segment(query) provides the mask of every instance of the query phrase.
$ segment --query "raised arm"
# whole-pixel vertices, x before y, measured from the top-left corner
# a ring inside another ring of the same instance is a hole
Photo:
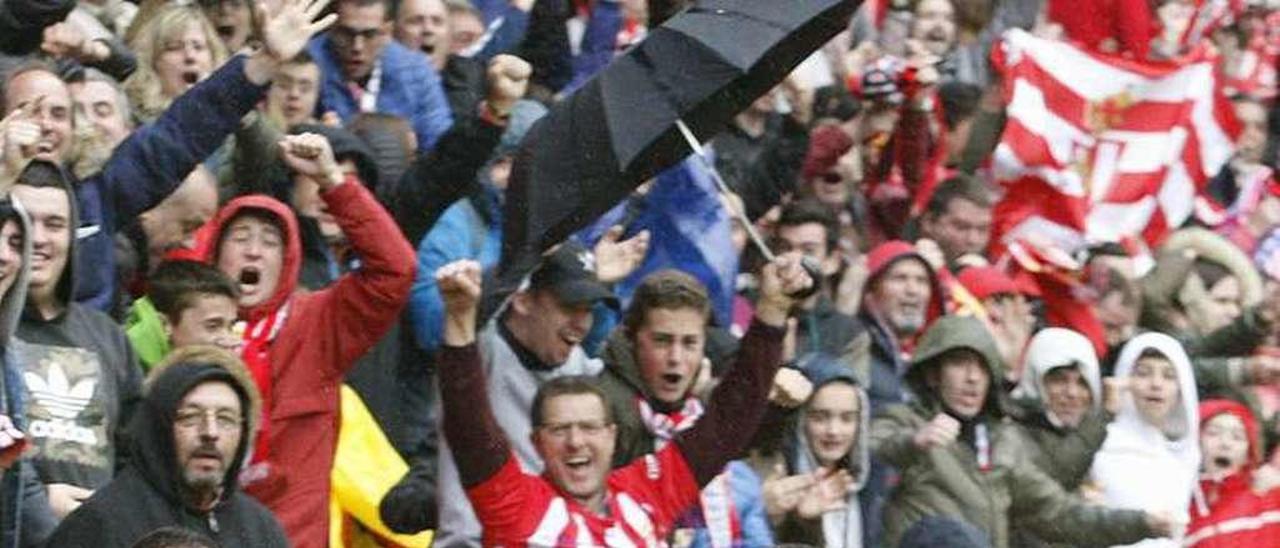
[[[761,283],[761,297],[757,303],[755,320],[743,339],[736,364],[713,393],[706,413],[693,428],[682,433],[675,441],[701,487],[723,471],[723,467],[747,448],[763,415],[768,394],[775,374],[781,363],[781,350],[786,321],[794,300],[790,296],[814,283],[800,266],[800,256],[796,253],[790,253],[779,257],[763,268]]]
[[[313,179],[318,184],[321,197],[361,261],[361,268],[343,275],[334,285],[314,294],[324,312],[318,316],[323,325],[318,332],[325,334],[322,340],[312,343],[332,345],[339,359],[330,362],[338,369],[324,372],[335,377],[342,375],[379,340],[397,319],[408,298],[416,269],[413,250],[402,237],[390,216],[356,177],[344,174],[338,167],[328,140],[316,133],[286,136],[280,143],[285,164],[297,174]]]
[[[496,474],[512,456],[511,446],[495,420],[488,399],[485,377],[476,343],[475,323],[481,288],[481,270],[478,261],[465,260],[452,263],[440,268],[435,274],[446,311],[442,346],[439,355],[438,371],[442,404],[443,432],[456,462],[463,487],[469,489]]]
[[[179,97],[154,123],[139,129],[117,148],[99,176],[110,215],[114,216],[114,226],[122,226],[138,214],[155,206],[170,194],[197,165],[211,154],[239,126],[240,120],[264,96],[266,88],[280,63],[296,56],[311,35],[328,27],[337,17],[331,14],[316,22],[311,21],[325,8],[329,0],[283,0],[277,9],[269,13],[260,5],[258,21],[262,21],[260,32],[265,47],[254,55],[234,57],[210,77]]]
[[[440,140],[431,152],[419,155],[394,188],[381,197],[391,211],[406,237],[412,242],[420,242],[445,210],[458,199],[476,190],[476,174],[488,160],[501,139],[506,123],[505,117],[526,92],[531,68],[527,62],[515,56],[499,55],[489,62],[486,72],[487,89],[485,99],[478,105],[468,105],[477,112],[466,118],[460,118]]]

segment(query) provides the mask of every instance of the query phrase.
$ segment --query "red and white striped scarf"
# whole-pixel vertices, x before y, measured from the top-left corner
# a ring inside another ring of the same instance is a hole
[[[728,471],[717,476],[703,488],[700,498],[703,522],[707,530],[711,545],[716,548],[738,546],[742,545],[742,532],[740,520],[733,499],[729,482]],[[671,413],[662,413],[655,410],[644,397],[637,397],[637,405],[642,421],[650,433],[655,436],[655,451],[661,449],[679,433],[692,427],[705,412],[705,408],[697,398],[687,397],[680,409]]]

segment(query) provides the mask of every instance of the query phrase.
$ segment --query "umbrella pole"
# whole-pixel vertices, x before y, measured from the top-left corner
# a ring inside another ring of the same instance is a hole
[[[736,203],[731,200],[727,199],[732,192],[713,164],[708,158],[704,149],[687,125],[680,119],[676,119],[676,125],[692,150],[714,182],[718,191],[725,200],[727,210],[743,227],[752,243],[767,261],[773,261],[775,256],[744,212],[738,209]]]
[[[704,149],[687,125],[680,119],[676,119],[676,125],[688,145],[704,167],[714,182],[720,195],[726,198],[732,192],[706,154]],[[750,240],[766,260],[771,262],[775,260],[776,256],[765,242],[754,226],[747,217],[745,211],[740,210],[732,200],[725,199],[726,207],[730,214],[742,225]],[[821,286],[822,270],[816,261],[806,256],[801,259],[801,265],[808,275],[812,282],[808,287],[791,296],[798,299],[807,298],[817,292]]]

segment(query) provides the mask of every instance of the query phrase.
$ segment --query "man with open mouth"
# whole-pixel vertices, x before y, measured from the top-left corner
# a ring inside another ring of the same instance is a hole
[[[930,516],[958,517],[982,529],[996,548],[1011,547],[1010,524],[1025,524],[1047,541],[1089,545],[1123,545],[1147,538],[1172,536],[1176,527],[1174,514],[1157,511],[1098,507],[1069,494],[1034,465],[1011,424],[1003,420],[1002,392],[999,382],[1003,368],[997,347],[980,320],[972,317],[946,316],[934,323],[922,337],[906,378],[915,396],[912,402],[887,407],[872,420],[870,442],[873,455],[902,472],[885,510],[885,545],[893,547],[912,525]]]
[[[243,196],[228,203],[216,214],[204,258],[237,283],[239,289],[238,314],[245,324],[242,354],[263,397],[263,423],[243,479],[244,489],[276,513],[295,547],[327,546],[330,477],[337,441],[340,384],[349,368],[395,323],[408,298],[416,269],[412,250],[393,221],[355,174],[343,172],[327,139],[317,134],[287,135],[280,143],[284,163],[298,176],[311,178],[318,187],[318,196],[346,236],[361,265],[326,288],[312,292],[298,289],[302,251],[297,218],[289,206],[264,195]]]
[[[545,258],[530,277],[528,287],[513,296],[508,307],[478,334],[478,345],[496,424],[510,441],[518,462],[528,470],[541,470],[545,463],[531,439],[530,412],[539,387],[559,377],[598,374],[604,365],[597,359],[589,358],[581,345],[593,326],[593,308],[597,306],[617,307],[617,299],[599,276],[614,268],[606,264],[599,264],[595,255],[576,243],[566,242]],[[459,474],[465,464],[456,460],[450,450],[452,438],[441,438],[438,465],[439,526],[434,540],[439,546],[474,545],[481,542],[481,523],[468,500]],[[446,309],[444,329],[449,323],[447,294],[440,290]],[[607,458],[602,465],[607,468],[610,464]],[[442,397],[447,389],[441,384]]]
[[[133,460],[105,488],[61,523],[51,538],[52,546],[127,548],[155,529],[177,525],[198,532],[225,546],[288,547],[284,532],[269,511],[238,489],[237,475],[250,446],[258,422],[259,394],[243,362],[228,352],[207,346],[190,346],[178,350],[157,367],[133,423]]]
[[[679,433],[661,449],[612,470],[617,428],[605,395],[593,379],[580,376],[560,377],[541,386],[532,403],[531,441],[547,468],[540,477],[523,471],[490,406],[475,404],[486,400],[486,382],[474,327],[480,291],[480,268],[473,260],[450,263],[436,273],[448,314],[439,365],[444,432],[458,465],[459,476],[484,528],[484,545],[658,545],[671,532],[675,518],[698,504],[699,491],[721,473],[726,463],[746,448],[760,420],[774,373],[780,363],[785,322],[793,303],[790,296],[814,283],[801,267],[798,253],[781,256],[765,268],[754,322],[745,335],[737,362],[711,397],[705,415],[690,428]]]
[[[310,22],[324,9],[325,1],[311,6],[292,0],[283,0],[282,7],[263,26],[274,30],[263,40],[271,45],[258,51],[235,56],[189,89],[184,87],[154,121],[139,128],[115,150],[100,171],[72,184],[82,226],[73,226],[71,230],[81,229],[75,262],[94,267],[78,274],[74,299],[104,311],[115,306],[117,274],[113,239],[117,230],[133,221],[139,214],[156,206],[176,189],[188,174],[223,143],[240,125],[240,121],[263,98],[279,64],[295,56],[306,44],[305,39],[331,25],[332,17]],[[40,135],[36,143],[21,147],[21,160],[38,159],[62,164],[72,159],[75,124],[72,99],[66,85],[49,65],[34,64],[9,73],[3,85],[3,113],[7,115],[24,108],[17,122],[34,126]]]
[[[308,47],[309,52],[322,71],[319,112],[333,111],[346,123],[360,112],[380,112],[403,117],[411,123],[417,138],[419,153],[428,152],[453,124],[454,117],[444,92],[441,79],[429,60],[419,52],[411,50],[390,38],[395,12],[392,0],[339,0],[334,3],[338,20],[331,31],[313,40]]]

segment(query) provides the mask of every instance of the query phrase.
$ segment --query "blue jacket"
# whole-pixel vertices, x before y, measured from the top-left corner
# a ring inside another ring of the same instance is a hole
[[[429,151],[436,142],[453,124],[453,117],[438,74],[424,55],[391,41],[384,48],[379,58],[381,65],[381,82],[376,104],[377,111],[402,117],[409,121],[417,137],[419,152]],[[331,50],[328,33],[311,40],[307,49],[322,71],[322,82],[317,107],[319,115],[333,110],[345,123],[359,113],[358,104],[348,88],[337,58]]]
[[[478,204],[487,201],[470,198],[456,202],[443,213],[435,225],[423,239],[417,251],[418,268],[409,303],[409,309],[416,340],[423,350],[432,353],[440,346],[444,323],[444,306],[436,284],[435,273],[437,269],[451,262],[464,259],[478,260],[483,271],[487,271],[497,264],[501,253],[501,238],[502,226],[500,209],[496,204],[496,195],[489,205]],[[488,207],[487,218],[478,207]]]
[[[739,521],[742,535],[738,545],[745,547],[762,547],[771,546],[775,543],[763,500],[761,480],[751,467],[739,460],[729,462],[724,471],[729,474],[729,489]],[[706,528],[697,528],[691,547],[700,548],[713,546]]]
[[[107,312],[112,308],[116,289],[115,232],[132,221],[137,215],[156,206],[174,191],[195,167],[218,148],[238,127],[241,119],[264,97],[267,87],[254,85],[244,75],[244,55],[234,57],[205,80],[174,100],[170,107],[153,122],[138,129],[117,147],[101,171],[80,182],[76,190],[80,218],[75,257],[77,274],[75,301]]]

